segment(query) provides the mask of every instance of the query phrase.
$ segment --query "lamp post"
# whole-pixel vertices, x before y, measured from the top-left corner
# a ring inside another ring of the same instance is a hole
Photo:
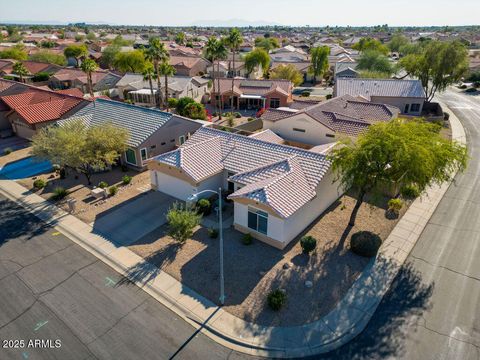
[[[223,306],[225,301],[224,284],[224,253],[223,234],[223,230],[222,207],[222,188],[220,187],[218,191],[210,190],[204,190],[196,194],[192,194],[187,200],[187,206],[189,206],[198,199],[198,196],[204,193],[210,193],[217,194],[219,199],[219,205],[218,209],[219,213],[219,225],[220,247],[220,296],[219,300],[221,305]]]

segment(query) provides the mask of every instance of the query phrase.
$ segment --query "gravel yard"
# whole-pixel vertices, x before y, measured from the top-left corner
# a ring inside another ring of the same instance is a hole
[[[312,322],[327,314],[345,294],[359,275],[369,260],[356,255],[348,250],[351,234],[361,230],[368,230],[379,234],[382,239],[386,238],[398,220],[388,220],[385,216],[386,198],[380,200],[381,207],[364,203],[359,212],[356,225],[347,235],[345,231],[354,202],[352,197],[345,195],[334,204],[306,230],[305,234],[314,236],[317,240],[317,251],[309,257],[301,253],[301,248],[298,240],[293,241],[287,248],[281,251],[256,240],[249,247],[241,243],[242,234],[232,229],[225,231],[225,283],[226,301],[225,310],[241,318],[260,324],[290,326]],[[165,225],[130,245],[130,249],[206,297],[215,302],[219,299],[219,286],[218,239],[209,239],[206,228],[198,227],[193,237],[181,246],[166,235],[167,226]],[[266,296],[270,290],[277,288],[285,289],[288,297],[286,306],[278,312],[271,311],[266,304]],[[308,289],[305,285],[305,281],[312,281],[313,286]]]

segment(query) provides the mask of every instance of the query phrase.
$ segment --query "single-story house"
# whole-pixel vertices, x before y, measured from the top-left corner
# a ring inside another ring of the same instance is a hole
[[[53,74],[62,69],[62,67],[54,64],[33,61],[29,61],[20,61],[25,67],[28,71],[28,75],[23,76],[24,82],[31,82],[32,77],[39,73],[44,73]],[[0,76],[8,76],[19,79],[21,77],[13,73],[13,67],[16,61],[7,60],[0,62]],[[4,65],[4,64],[10,61],[10,64]]]
[[[399,108],[402,114],[414,116],[421,116],[425,98],[425,94],[421,82],[417,80],[376,79],[348,78],[339,78],[334,87],[334,97],[340,97],[344,95],[350,95],[354,97],[362,97],[374,103],[387,104]]]
[[[12,81],[4,80],[0,80],[0,130],[10,130],[18,136],[27,139],[31,139],[34,134],[40,129],[46,126],[53,124],[57,121],[68,117],[89,103],[81,97],[57,92],[36,87]]]
[[[121,158],[122,163],[136,170],[143,171],[146,167],[148,162],[154,157],[158,155],[172,150],[181,145],[196,131],[203,126],[203,122],[189,119],[167,112],[161,111],[157,109],[150,109],[116,101],[101,99],[97,99],[79,111],[71,118],[81,118],[90,124],[95,125],[110,122],[117,126],[127,129],[129,133],[128,148]]]
[[[170,56],[169,60],[170,64],[175,68],[175,74],[179,76],[192,77],[196,76],[200,76],[207,73],[207,68],[211,63],[207,60],[201,57],[185,56]]]
[[[285,108],[269,109],[262,115],[263,129],[269,129],[290,143],[301,146],[306,145],[316,146],[337,141],[340,136],[356,136],[367,129],[372,124],[394,120],[401,110],[392,106],[370,102],[362,98],[355,98],[349,95],[344,96],[335,98],[300,109]]]
[[[289,80],[257,80],[233,79],[233,102],[234,110],[241,109],[250,109],[273,108],[284,107],[293,101],[292,95],[293,85]],[[220,86],[215,88],[215,93],[212,89],[211,102],[213,106],[222,101],[224,109],[229,109],[232,93],[232,79],[226,78],[219,79]]]
[[[86,73],[79,69],[68,68],[64,68],[53,75],[50,79],[49,85],[54,89],[62,89],[77,88],[87,95],[88,91],[88,82]],[[97,71],[92,74],[93,91],[95,95],[102,94],[100,93],[114,89],[117,83],[122,78],[120,76],[108,71]]]
[[[143,79],[143,75],[139,74],[127,73],[116,83],[116,91],[120,99],[125,100],[130,100],[135,104],[150,107],[155,105],[155,95],[157,91],[157,81],[153,79],[152,83],[154,91],[154,96],[152,97],[149,81]],[[178,99],[184,97],[190,97],[198,101],[207,93],[209,80],[201,77],[172,76],[168,78],[168,97]],[[165,95],[165,80],[163,76],[160,79],[162,95]]]
[[[178,149],[155,157],[149,164],[152,188],[170,195],[181,200],[186,200],[193,194],[206,190],[216,190],[220,187],[230,194],[228,198],[234,202],[234,227],[244,233],[249,233],[256,238],[282,250],[339,197],[342,192],[334,182],[326,154],[320,151],[314,152],[246,136],[222,131],[207,127],[202,127],[184,144]]]
[[[227,78],[237,77],[255,79],[260,79],[263,75],[263,70],[261,66],[257,66],[251,73],[247,73],[247,70],[245,66],[245,62],[238,58],[237,58],[235,62],[235,71],[233,71],[233,61],[220,61],[219,67],[217,63],[208,65],[207,72],[212,79],[215,75],[215,78],[222,77],[229,77]]]
[[[358,63],[354,62],[350,62],[344,61],[346,62],[338,62],[335,64],[334,73],[334,77],[335,81],[339,78],[357,78],[359,77],[359,73],[356,69]]]
[[[270,54],[271,61],[274,62],[304,62],[309,61],[309,57],[307,53],[303,50],[295,47],[291,45],[287,45],[281,48],[273,50]]]

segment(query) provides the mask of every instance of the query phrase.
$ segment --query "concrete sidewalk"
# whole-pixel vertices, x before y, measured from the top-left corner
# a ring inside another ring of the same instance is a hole
[[[298,357],[328,352],[350,341],[364,329],[419,237],[427,223],[450,184],[430,188],[422,198],[415,200],[381,247],[376,258],[371,261],[346,295],[329,314],[315,322],[301,326],[287,327],[271,327],[252,324],[233,316],[154,266],[148,263],[125,247],[116,245],[94,233],[92,228],[75,217],[66,213],[39,196],[28,191],[14,181],[0,180],[0,193],[21,204],[42,220],[55,226],[78,244],[93,254],[142,288],[148,293],[219,344],[238,351],[258,356],[279,357]],[[452,112],[450,118],[453,138],[462,143],[466,142],[464,128]]]

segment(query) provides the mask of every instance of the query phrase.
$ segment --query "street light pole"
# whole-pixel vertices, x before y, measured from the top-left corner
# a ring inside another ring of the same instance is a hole
[[[219,224],[220,246],[220,302],[223,307],[225,299],[224,288],[224,251],[223,246],[224,248],[223,239],[223,232],[222,209],[222,188],[220,187],[218,192],[219,200]]]

